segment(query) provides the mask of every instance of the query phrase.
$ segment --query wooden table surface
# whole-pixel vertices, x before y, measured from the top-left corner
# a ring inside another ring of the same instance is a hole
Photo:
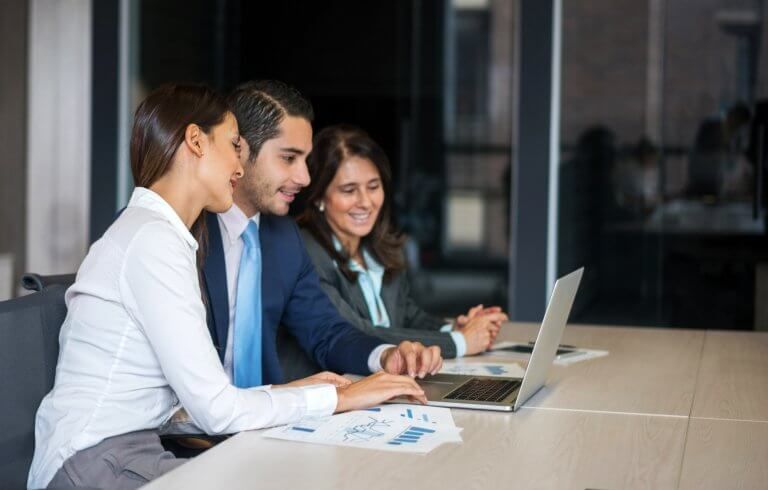
[[[523,409],[516,413],[487,413],[453,410],[457,425],[464,428],[462,444],[446,444],[426,455],[391,453],[370,450],[306,444],[262,438],[261,431],[241,433],[149,485],[147,489],[185,488],[274,489],[308,488],[317,489],[361,489],[368,490],[402,488],[437,489],[586,489],[673,489],[677,487],[685,439],[686,417],[636,416],[583,412]]]
[[[701,490],[744,489],[765,490],[768,486],[768,422],[757,422],[691,418],[687,433],[687,439],[680,485],[681,490]]]
[[[680,329],[618,328],[574,325],[569,325],[564,332],[562,343],[579,347],[610,351],[608,356],[564,366],[553,366],[547,385],[525,405],[533,407],[627,413],[688,416],[691,412],[698,368],[706,332],[700,330]],[[498,340],[524,341],[535,340],[539,324],[509,324],[503,328]],[[483,356],[472,358],[472,362],[505,361],[510,357]]]
[[[562,343],[609,351],[609,356],[552,369],[547,386],[516,413],[452,410],[457,425],[463,428],[463,444],[444,445],[427,455],[402,454],[265,439],[260,431],[242,432],[149,485],[148,489],[244,488],[383,489],[412,487],[422,489],[490,489],[501,488],[548,489],[768,489],[768,333],[583,326],[568,326]],[[539,325],[521,323],[505,325],[499,340],[527,341],[534,339]],[[514,361],[507,357],[466,358],[465,362]]]
[[[736,332],[708,331],[706,336],[692,413],[692,417],[739,420],[768,421],[768,332]]]

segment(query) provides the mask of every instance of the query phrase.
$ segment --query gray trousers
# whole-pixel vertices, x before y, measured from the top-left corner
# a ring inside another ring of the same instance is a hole
[[[187,459],[176,458],[173,454],[163,448],[156,431],[146,430],[121,435],[109,438],[92,447],[79,451],[66,460],[50,482],[48,488],[88,487],[123,490],[135,489],[185,463]]]

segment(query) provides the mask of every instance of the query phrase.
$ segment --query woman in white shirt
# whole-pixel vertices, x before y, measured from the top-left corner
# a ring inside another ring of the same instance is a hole
[[[243,172],[239,159],[239,137],[237,124],[224,99],[206,87],[167,85],[151,93],[136,110],[131,142],[131,166],[136,188],[125,211],[90,249],[65,297],[69,312],[60,332],[60,350],[54,387],[41,404],[36,417],[36,447],[28,482],[31,488],[79,486],[133,489],[185,462],[163,450],[156,431],[183,406],[196,426],[209,434],[230,433],[293,422],[305,415],[320,415],[373,405],[394,396],[405,395],[425,401],[423,392],[411,378],[380,373],[353,384],[333,373],[324,373],[281,387],[235,388],[227,377],[209,336],[199,284],[196,257],[205,211],[224,212],[232,205],[232,191]],[[441,360],[435,359],[433,368],[437,369]]]

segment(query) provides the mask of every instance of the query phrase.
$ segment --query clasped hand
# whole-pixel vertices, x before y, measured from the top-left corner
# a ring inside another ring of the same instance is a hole
[[[467,314],[458,316],[454,323],[454,328],[464,336],[466,343],[466,355],[478,354],[487,350],[492,346],[501,327],[502,323],[508,320],[507,315],[502,311],[500,307],[490,307],[486,308],[482,305],[477,305],[469,310]]]

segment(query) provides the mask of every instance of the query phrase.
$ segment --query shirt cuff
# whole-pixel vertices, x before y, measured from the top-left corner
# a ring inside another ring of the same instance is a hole
[[[332,415],[336,408],[338,401],[336,387],[330,384],[319,384],[302,387],[306,405],[306,416],[317,417]]]
[[[465,338],[461,332],[449,332],[452,338],[456,347],[456,357],[463,357],[466,353],[467,347]]]
[[[392,344],[381,344],[372,350],[369,356],[368,361],[368,367],[371,373],[375,373],[383,370],[383,367],[381,363],[381,359],[383,352],[387,349],[391,347],[397,347]]]
[[[453,325],[452,323],[448,323],[444,325],[438,330],[441,332],[451,332],[453,329]]]

